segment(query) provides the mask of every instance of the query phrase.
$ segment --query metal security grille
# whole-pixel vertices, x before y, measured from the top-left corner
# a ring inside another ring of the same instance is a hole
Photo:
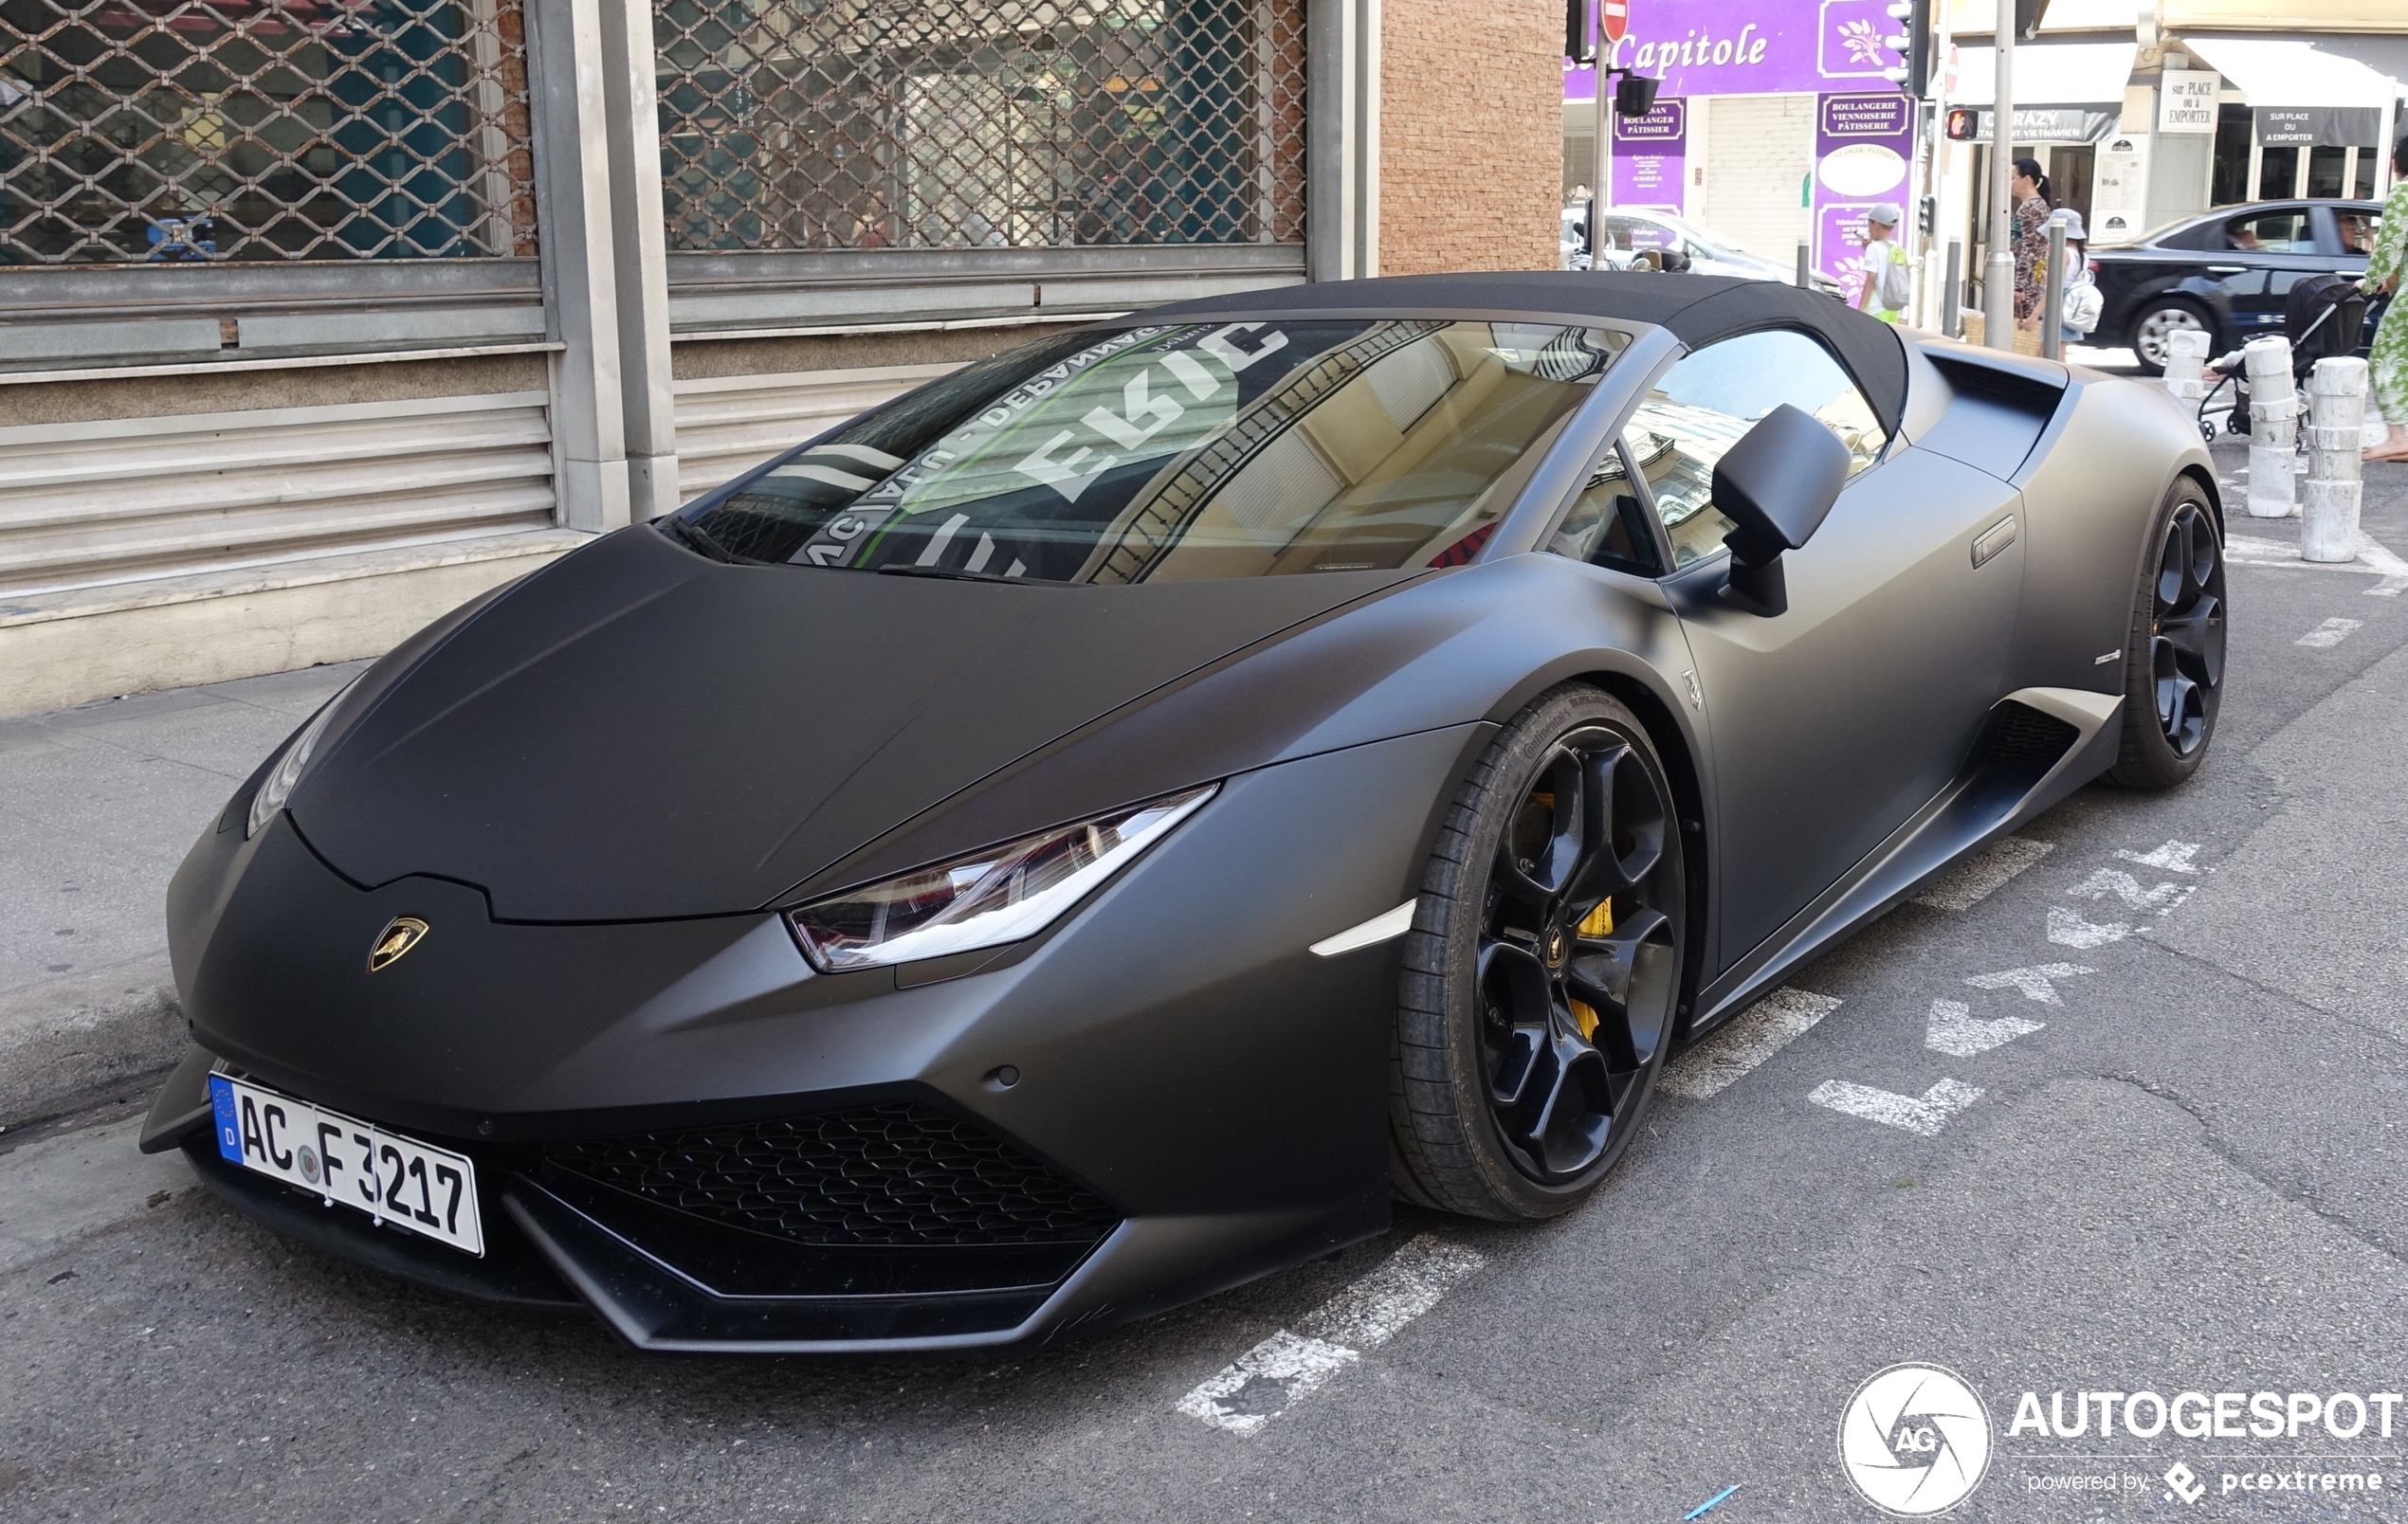
[[[682,249],[946,248],[1301,242],[1304,224],[1304,0],[661,0],[654,12],[669,246]]]
[[[0,264],[163,261],[247,261],[529,255],[536,249],[522,0],[0,0]]]

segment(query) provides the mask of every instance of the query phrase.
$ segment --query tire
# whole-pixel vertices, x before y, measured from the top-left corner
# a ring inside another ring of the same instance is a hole
[[[2151,521],[2145,559],[2135,587],[2130,628],[2125,648],[2125,692],[2122,743],[2106,781],[2133,789],[2163,789],[2183,782],[2198,770],[2213,738],[2226,658],[2226,583],[2220,531],[2203,488],[2186,476],[2170,489]]]
[[[2196,330],[2209,334],[2211,353],[2215,347],[2216,325],[2204,308],[2191,299],[2173,296],[2146,299],[2140,306],[2127,331],[2127,340],[2143,373],[2154,377],[2164,373],[2166,337],[2176,330]]]
[[[1544,694],[1500,732],[1458,792],[1425,871],[1419,909],[1404,952],[1391,1080],[1393,1176],[1404,1199],[1468,1216],[1505,1221],[1544,1219],[1570,1209],[1590,1195],[1630,1145],[1670,1048],[1686,944],[1685,870],[1672,788],[1647,732],[1628,708],[1598,690],[1576,683]]]

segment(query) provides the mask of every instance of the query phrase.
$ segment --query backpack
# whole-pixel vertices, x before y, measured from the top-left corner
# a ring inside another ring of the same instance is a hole
[[[1902,250],[1895,250],[1882,268],[1875,303],[1880,310],[1893,312],[1902,311],[1909,305],[1912,298],[1910,267]]]
[[[2086,281],[2067,288],[2064,301],[2064,326],[2075,332],[2087,336],[2094,332],[2103,315],[2104,297],[2095,283]]]

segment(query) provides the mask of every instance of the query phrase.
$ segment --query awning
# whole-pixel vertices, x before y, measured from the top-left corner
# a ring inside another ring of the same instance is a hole
[[[2034,43],[2015,47],[2013,92],[2017,112],[2031,106],[2089,106],[2120,112],[2138,49],[2133,42],[2070,44]],[[1989,46],[1961,46],[1957,49],[1956,80],[1947,94],[1947,105],[1986,105],[1995,102],[1996,51]]]
[[[2357,60],[2320,50],[2306,42],[2219,37],[2184,37],[2182,45],[2243,92],[2252,107],[2384,107],[2401,92],[2398,82]]]

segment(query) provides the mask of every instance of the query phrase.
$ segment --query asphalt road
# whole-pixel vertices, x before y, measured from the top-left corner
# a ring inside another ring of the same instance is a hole
[[[63,1519],[1676,1519],[1735,1484],[1708,1520],[1871,1519],[1837,1453],[1842,1414],[1866,1378],[1902,1361],[1944,1366],[1981,1394],[1996,1436],[1985,1477],[1951,1518],[2408,1517],[2408,1405],[2375,1400],[2407,1388],[2408,872],[2396,846],[2408,827],[2408,595],[2372,572],[2308,570],[2244,542],[2289,543],[2295,526],[2235,519],[2231,673],[2215,753],[2191,786],[2157,798],[2087,789],[1979,869],[1870,927],[1680,1069],[1621,1171],[1584,1209],[1542,1228],[1508,1229],[1404,1210],[1386,1238],[1171,1315],[1034,1358],[991,1363],[666,1360],[630,1354],[594,1324],[471,1311],[295,1250],[191,1189],[170,1160],[135,1174],[110,1146],[130,1105],[22,1140],[0,1164],[0,1517]],[[2237,1437],[2069,1437],[2016,1420],[2025,1391],[2071,1426],[2084,1392],[2236,1393]],[[2370,482],[2373,536],[2408,550],[2408,469]],[[2314,1394],[2298,1435],[2249,1435],[2251,1393]],[[2345,1439],[2319,1415],[2335,1393],[2372,1405]]]

